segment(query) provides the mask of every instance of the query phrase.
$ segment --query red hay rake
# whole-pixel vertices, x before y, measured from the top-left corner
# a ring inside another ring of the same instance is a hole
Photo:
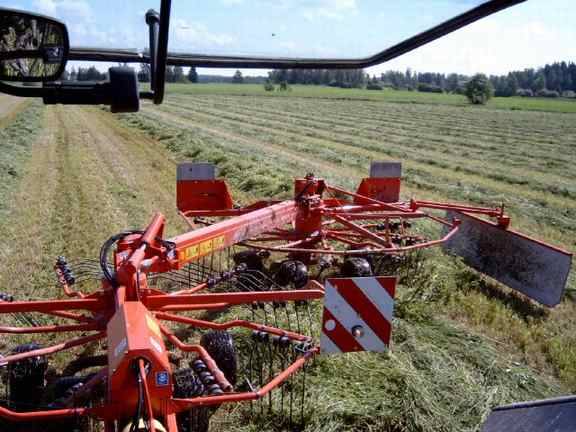
[[[294,198],[286,201],[262,200],[246,207],[235,207],[225,180],[216,179],[214,167],[208,164],[183,164],[178,169],[177,206],[192,230],[171,239],[163,239],[164,217],[157,213],[144,231],[127,231],[111,237],[102,247],[98,260],[69,263],[60,256],[54,269],[68,299],[17,302],[5,295],[0,303],[0,315],[22,314],[27,324],[23,327],[0,326],[0,332],[7,335],[81,333],[73,338],[44,347],[34,343],[20,345],[0,359],[6,380],[6,397],[0,409],[0,420],[22,424],[22,430],[85,429],[102,423],[106,432],[146,430],[175,432],[207,430],[209,419],[222,404],[249,402],[252,416],[277,414],[277,427],[298,428],[305,422],[306,374],[316,354],[355,351],[384,351],[389,345],[396,276],[422,249],[439,246],[462,257],[467,264],[543,304],[554,307],[561,299],[571,262],[571,254],[511,231],[503,208],[489,208],[423,201],[400,202],[400,163],[375,163],[355,193],[340,189],[311,174],[295,181]],[[49,368],[47,358],[57,353],[83,347],[85,351],[59,370]],[[82,290],[93,278],[101,282],[100,289],[86,294]],[[35,322],[28,314],[37,313],[53,319],[50,325]],[[324,309],[317,304],[324,298]]]

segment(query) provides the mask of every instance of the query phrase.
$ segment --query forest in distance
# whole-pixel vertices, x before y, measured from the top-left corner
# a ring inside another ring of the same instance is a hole
[[[267,76],[256,76],[244,75],[239,70],[232,76],[208,75],[200,73],[194,68],[177,67],[167,67],[167,83],[204,83],[271,84],[306,85],[320,85],[343,88],[367,88],[373,90],[389,89],[398,90],[412,90],[435,93],[461,93],[470,76],[454,73],[417,72],[410,69],[403,71],[387,71],[378,75],[371,75],[360,69],[348,70],[324,70],[320,69],[308,70],[275,70],[268,72]],[[535,68],[528,68],[521,71],[514,71],[504,75],[488,75],[496,97],[529,96],[576,98],[576,63],[568,61],[561,61]],[[99,81],[107,79],[107,73],[92,67],[71,68],[65,71],[61,79],[65,81]],[[139,82],[149,82],[149,67],[143,63],[138,72]]]

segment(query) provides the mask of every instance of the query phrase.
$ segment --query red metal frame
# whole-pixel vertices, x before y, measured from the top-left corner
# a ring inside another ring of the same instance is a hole
[[[198,328],[211,329],[247,328],[285,337],[297,342],[311,342],[309,336],[243,320],[236,320],[218,324],[175,314],[175,312],[216,310],[235,305],[263,302],[288,302],[321,299],[325,293],[318,282],[312,281],[303,290],[229,293],[200,293],[208,287],[205,282],[189,289],[169,294],[148,288],[147,274],[168,272],[228,247],[239,244],[252,248],[296,255],[310,262],[323,255],[396,254],[442,244],[458,231],[458,220],[449,221],[421,211],[426,208],[463,211],[493,217],[504,227],[509,221],[502,210],[423,201],[385,202],[374,198],[382,195],[378,185],[386,188],[386,198],[396,195],[396,180],[364,181],[358,193],[346,191],[309,176],[295,181],[295,198],[287,201],[262,201],[240,209],[232,209],[228,188],[222,181],[194,181],[194,186],[203,193],[187,200],[185,196],[191,185],[179,187],[179,211],[194,228],[194,218],[205,217],[225,219],[161,242],[165,221],[161,214],[156,214],[144,233],[129,235],[119,242],[115,256],[116,284],[104,280],[100,291],[86,295],[69,287],[62,272],[57,268],[56,273],[69,299],[27,302],[0,302],[0,313],[37,312],[72,320],[79,323],[28,328],[0,327],[0,333],[11,334],[34,333],[60,333],[91,331],[95,333],[36,350],[8,356],[0,360],[0,366],[28,358],[52,354],[107,338],[108,366],[87,384],[87,390],[106,380],[108,391],[106,400],[101,406],[26,413],[18,413],[0,407],[0,417],[12,421],[42,421],[89,414],[103,421],[107,432],[116,431],[115,420],[127,418],[127,413],[133,413],[142,388],[147,420],[161,418],[169,432],[177,432],[175,414],[195,406],[254,400],[261,398],[303,367],[306,361],[318,353],[317,347],[304,352],[288,367],[263,387],[250,392],[236,393],[214,361],[202,346],[185,344],[161,322],[174,322]],[[205,396],[188,399],[173,399],[170,385],[158,386],[151,382],[156,373],[171,372],[165,340],[183,352],[194,352],[204,361],[225,393],[219,396]],[[449,228],[447,234],[437,240],[428,240],[408,233],[404,224],[419,219],[426,219]],[[89,315],[81,315],[71,311],[85,311]],[[392,230],[394,222],[399,229]]]

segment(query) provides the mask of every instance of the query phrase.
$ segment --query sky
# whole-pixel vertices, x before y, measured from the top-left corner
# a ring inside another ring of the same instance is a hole
[[[170,50],[175,51],[214,54],[249,54],[306,57],[358,57],[372,54],[482,3],[485,0],[173,0]],[[387,70],[404,70],[408,68],[416,71],[471,74],[475,73],[500,74],[562,60],[576,61],[576,0],[529,0],[524,3],[492,16],[394,60],[367,70],[371,75]],[[95,46],[144,49],[147,45],[147,29],[144,22],[144,12],[150,8],[159,8],[160,0],[2,0],[3,6],[40,12],[63,20],[68,26],[72,46]],[[248,74],[266,74],[262,71],[243,71]],[[215,73],[219,71],[201,69],[199,73]]]

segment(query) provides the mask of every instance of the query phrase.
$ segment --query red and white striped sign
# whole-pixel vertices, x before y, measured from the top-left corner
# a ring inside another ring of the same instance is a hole
[[[325,293],[322,331],[320,344],[322,353],[329,354],[364,351],[377,352],[387,351],[390,341],[393,315],[394,299],[397,277],[360,277],[358,278],[343,278],[327,279],[325,283]]]

